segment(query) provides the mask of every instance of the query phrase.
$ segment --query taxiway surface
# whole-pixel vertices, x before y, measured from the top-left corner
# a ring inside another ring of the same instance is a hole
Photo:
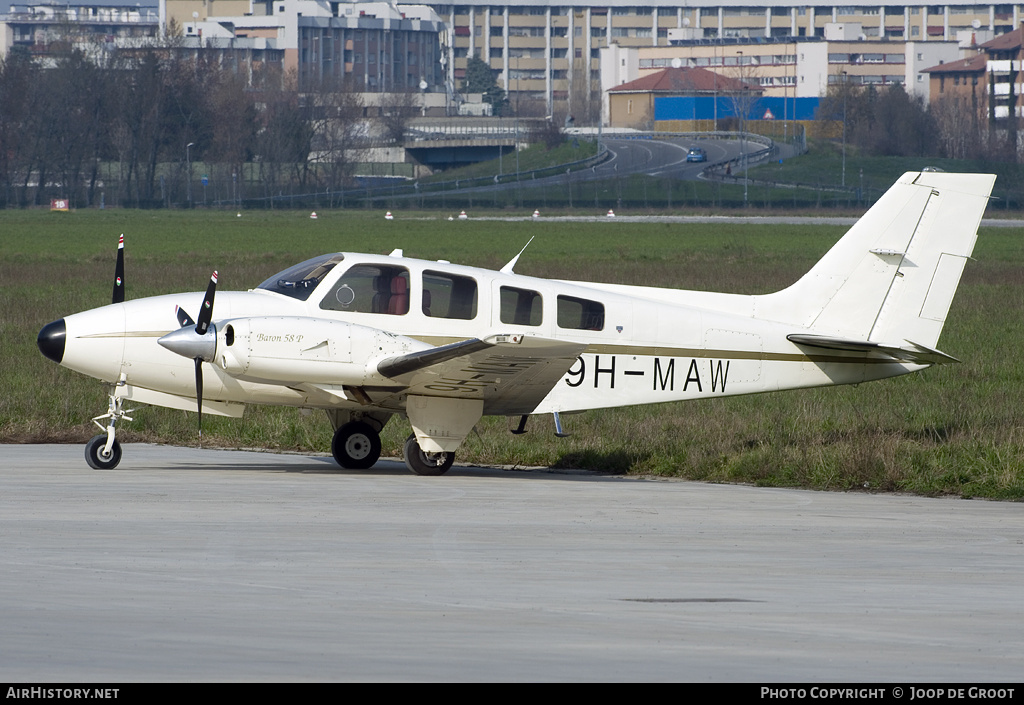
[[[342,471],[329,458],[126,444],[120,467],[102,472],[86,466],[81,445],[6,445],[0,475],[0,679],[11,682],[342,680],[550,681],[991,682],[1019,680],[1024,653],[1024,505],[1013,503],[771,489],[620,478],[590,474],[457,467],[440,479],[411,476],[399,461],[383,461],[370,471]]]

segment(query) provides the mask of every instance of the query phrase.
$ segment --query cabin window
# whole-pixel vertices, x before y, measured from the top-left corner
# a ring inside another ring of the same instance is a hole
[[[476,281],[472,278],[435,271],[425,271],[423,275],[423,287],[421,306],[423,314],[429,317],[470,320],[476,318],[478,301]]]
[[[305,261],[275,275],[260,284],[257,288],[285,295],[303,301],[307,300],[314,290],[326,275],[337,264],[343,260],[343,254],[333,254],[318,257]]]
[[[542,296],[535,291],[503,286],[500,290],[500,322],[508,324],[535,326],[540,326],[542,322]]]
[[[326,310],[394,315],[405,315],[409,309],[409,273],[405,268],[382,265],[355,265],[345,272],[319,306]]]
[[[604,305],[598,302],[569,296],[557,296],[557,323],[560,328],[583,330],[602,330],[604,326]]]

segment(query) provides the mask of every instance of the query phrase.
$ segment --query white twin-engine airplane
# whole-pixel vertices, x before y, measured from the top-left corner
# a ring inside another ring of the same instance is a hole
[[[954,359],[935,348],[996,177],[926,171],[904,174],[807,274],[785,290],[765,295],[743,295],[540,279],[513,273],[519,255],[499,271],[406,258],[399,249],[386,256],[335,252],[303,262],[244,292],[223,292],[215,300],[216,272],[207,291],[123,301],[123,241],[119,253],[112,305],[68,316],[45,326],[38,335],[39,350],[52,361],[110,384],[109,411],[93,420],[103,431],[86,445],[86,459],[93,468],[113,468],[122,457],[114,426],[127,415],[126,401],[190,410],[206,413],[240,417],[247,403],[323,409],[334,427],[332,454],[344,468],[370,468],[381,454],[380,431],[394,414],[407,416],[414,432],[404,444],[405,463],[414,474],[441,475],[450,468],[456,451],[483,414],[521,417],[516,432],[523,432],[528,415],[554,413],[556,431],[561,435],[560,412],[862,382],[904,374]]]

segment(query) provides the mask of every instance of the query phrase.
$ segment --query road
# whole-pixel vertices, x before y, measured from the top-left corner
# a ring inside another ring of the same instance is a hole
[[[0,679],[18,683],[113,681],[606,681],[986,683],[1019,681],[1023,652],[1024,508],[1021,504],[852,493],[830,493],[610,477],[590,473],[457,467],[441,479],[411,476],[399,461],[385,460],[368,472],[341,471],[329,458],[130,444],[118,469],[98,472],[85,466],[81,446],[4,446],[0,485]]]
[[[457,188],[458,193],[487,193],[515,189],[518,183],[524,187],[535,188],[564,185],[567,177],[576,183],[590,181],[608,180],[640,173],[655,177],[688,180],[698,179],[708,164],[723,159],[733,159],[741,155],[740,141],[730,140],[693,140],[685,138],[670,137],[653,139],[627,139],[605,138],[601,141],[608,149],[610,157],[594,167],[540,178],[525,178],[520,182],[510,179],[494,184]],[[686,156],[691,146],[699,146],[705,149],[708,155],[708,163],[686,163]],[[761,146],[748,143],[745,150],[748,154]],[[413,198],[419,197],[413,194],[398,197]]]
[[[648,176],[686,180],[696,179],[708,164],[740,157],[740,142],[730,140],[695,140],[680,138],[660,138],[651,140],[628,139],[603,140],[613,157],[598,167],[599,178],[608,178],[619,174],[642,173]],[[687,163],[686,159],[689,149],[697,145],[707,151],[708,163]],[[754,145],[748,143],[746,152],[753,151]]]

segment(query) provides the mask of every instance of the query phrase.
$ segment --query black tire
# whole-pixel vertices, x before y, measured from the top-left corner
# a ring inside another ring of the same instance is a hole
[[[429,454],[422,451],[413,433],[405,442],[403,449],[405,463],[409,470],[415,474],[423,476],[439,476],[445,474],[451,467],[454,461],[455,453],[451,452],[433,454]]]
[[[378,432],[369,425],[363,422],[353,421],[342,425],[336,430],[332,440],[332,452],[333,456],[340,466],[347,469],[367,469],[373,466],[380,457],[381,449],[381,440]]]
[[[122,452],[119,442],[115,440],[112,445],[109,455],[104,455],[103,451],[105,447],[107,439],[107,435],[96,435],[85,445],[85,458],[90,467],[97,469],[111,469],[116,467],[119,463],[121,458]]]

